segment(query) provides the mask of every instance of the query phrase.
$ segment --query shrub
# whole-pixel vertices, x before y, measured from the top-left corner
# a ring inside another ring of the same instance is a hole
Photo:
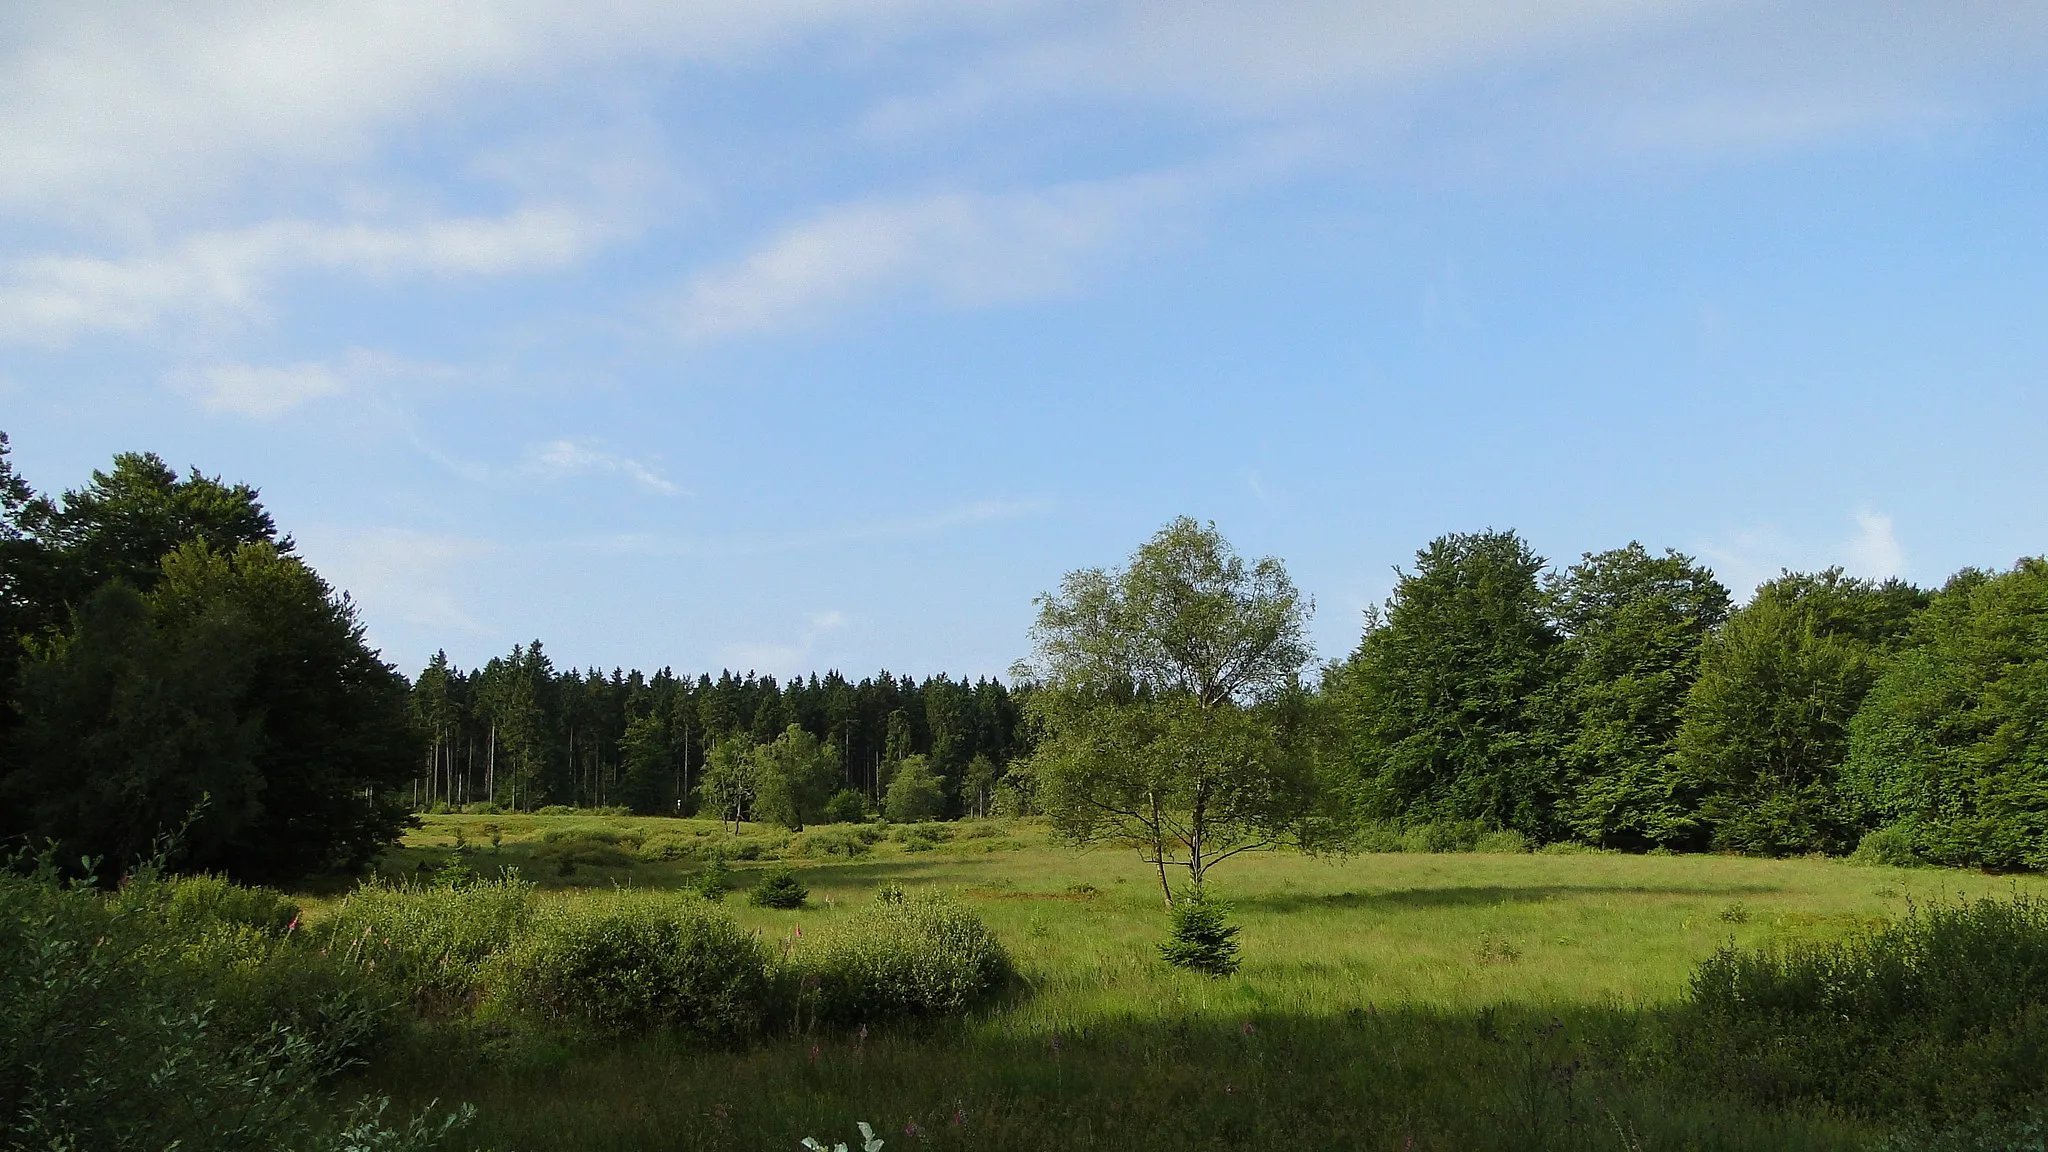
[[[1228,923],[1228,906],[1209,898],[1199,886],[1188,890],[1172,905],[1170,939],[1159,947],[1167,964],[1219,978],[1234,974],[1240,966],[1237,927]]]
[[[375,1024],[307,1032],[281,1019],[254,1019],[219,1011],[214,995],[224,974],[195,961],[187,949],[194,938],[218,932],[256,946],[237,960],[267,966],[279,955],[314,964],[324,959],[289,936],[194,913],[197,907],[239,907],[241,898],[214,890],[207,901],[190,895],[174,915],[175,890],[145,877],[109,899],[88,888],[61,888],[48,873],[34,877],[0,875],[0,1102],[0,1148],[242,1149],[377,1147],[402,1152],[430,1147],[441,1131],[424,1121],[415,1136],[385,1128],[378,1114],[358,1113],[352,1132],[340,1133],[327,1113],[326,1079],[350,1061],[345,1039]]]
[[[850,858],[866,854],[873,843],[882,837],[880,830],[867,826],[830,825],[815,828],[793,836],[783,852],[790,857],[806,858],[840,856]]]
[[[1414,853],[1444,853],[1473,851],[1480,838],[1489,830],[1478,821],[1433,821],[1408,827],[1403,834],[1403,851]]]
[[[824,823],[857,823],[866,820],[865,800],[860,792],[850,789],[843,789],[832,796],[825,804],[822,814]]]
[[[766,952],[758,940],[721,911],[694,899],[625,897],[542,915],[509,960],[504,997],[516,1008],[550,1021],[576,1023],[613,1034],[665,1027],[710,1041],[733,1042],[758,1032],[770,999]]]
[[[1403,832],[1397,824],[1384,821],[1369,821],[1360,825],[1351,837],[1351,847],[1356,851],[1370,853],[1392,853],[1404,851],[1405,845]]]
[[[1680,1054],[1753,1096],[1769,1101],[1820,1100],[1866,1114],[1907,1113],[1964,1116],[2021,1102],[2039,1091],[2040,1052],[2048,1048],[2048,901],[2023,895],[1917,909],[1901,920],[1836,943],[1800,945],[1777,953],[1724,948],[1696,969],[1678,1043]]]
[[[848,1026],[896,1018],[944,1015],[963,1011],[1000,988],[1011,976],[1010,958],[976,914],[941,894],[905,895],[899,886],[884,886],[877,898],[835,933],[797,953],[793,965],[810,1001],[805,1007],[820,1021]]]
[[[1505,854],[1514,854],[1525,853],[1531,851],[1528,839],[1520,832],[1510,829],[1502,829],[1485,832],[1476,837],[1469,850],[1478,853]]]
[[[736,886],[733,871],[722,856],[714,855],[707,866],[692,878],[689,885],[689,890],[709,901],[722,901],[727,892]]]
[[[1873,830],[1862,837],[1857,848],[1850,858],[1853,863],[1877,866],[1902,867],[1915,867],[1923,863],[1916,850],[1913,836],[1909,830],[1895,825]]]
[[[533,914],[533,886],[513,874],[499,880],[440,887],[398,886],[369,883],[348,894],[319,932],[323,945],[332,951],[374,965],[373,972],[404,994],[418,1011],[431,1015],[466,1011],[477,1003],[492,957],[507,951]]]
[[[638,855],[642,860],[657,861],[671,861],[695,859],[703,852],[698,837],[663,833],[649,838],[639,846]]]
[[[750,892],[749,902],[758,907],[781,909],[795,909],[803,906],[809,895],[808,889],[801,883],[791,869],[782,866],[766,874]]]
[[[301,909],[285,895],[270,889],[241,886],[217,875],[197,875],[164,880],[159,887],[165,898],[160,912],[169,926],[176,930],[196,930],[219,924],[243,926],[268,934],[281,935],[300,919]]]
[[[572,836],[545,842],[535,853],[535,860],[545,863],[554,863],[563,874],[569,874],[578,866],[603,867],[631,867],[637,859],[633,852],[616,841],[598,837]]]
[[[576,808],[568,805],[550,804],[541,807],[534,812],[538,816],[556,816],[575,815],[579,814]]]

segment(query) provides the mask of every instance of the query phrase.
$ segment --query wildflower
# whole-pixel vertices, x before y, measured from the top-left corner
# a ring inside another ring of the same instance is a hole
[[[810,1046],[809,1053],[809,1062],[815,1064],[818,1060],[820,1053],[819,1047],[815,1042]]]
[[[966,1127],[967,1119],[963,1108],[956,1108],[956,1112],[953,1115],[951,1123],[955,1127]]]
[[[300,925],[300,918],[296,913],[285,930],[285,934],[288,936]]]
[[[803,935],[800,924],[798,924],[793,927],[793,933],[794,937],[800,939]]]
[[[904,1128],[905,1135],[914,1138],[922,1136],[922,1129],[914,1119],[907,1122]]]
[[[1253,1023],[1248,1020],[1241,1022],[1240,1034],[1244,1036],[1250,1036],[1255,1030]]]

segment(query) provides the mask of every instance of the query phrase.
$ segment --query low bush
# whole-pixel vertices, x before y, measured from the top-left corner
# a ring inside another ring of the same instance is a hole
[[[384,1149],[405,1152],[432,1147],[461,1119],[390,1129],[377,1105],[344,1120],[330,1113],[328,1080],[356,1057],[350,1041],[379,1028],[370,1005],[328,998],[324,1010],[356,1014],[313,1030],[298,1025],[295,1010],[266,1014],[222,1010],[220,994],[236,995],[238,982],[282,993],[279,1003],[293,1009],[290,993],[312,994],[308,984],[291,974],[318,970],[330,981],[347,977],[340,965],[293,935],[205,914],[210,907],[234,914],[267,905],[266,894],[236,895],[204,880],[180,901],[174,885],[141,876],[110,898],[89,888],[62,886],[49,871],[35,876],[0,875],[0,1127],[0,1147],[52,1149]]]
[[[772,999],[766,952],[757,937],[738,926],[726,913],[695,899],[621,895],[576,907],[552,910],[538,917],[507,963],[501,996],[510,1007],[551,1022],[571,1023],[614,1034],[665,1028],[710,1041],[729,1044],[759,1032]]]
[[[346,896],[318,932],[324,948],[362,962],[406,997],[417,1010],[429,1016],[465,1013],[479,1001],[492,959],[508,950],[534,914],[534,886],[513,874],[498,880],[434,886],[367,884]]]
[[[808,899],[809,891],[789,868],[783,867],[767,872],[749,893],[749,902],[759,907],[789,910],[802,907]]]
[[[1404,851],[1405,841],[1403,830],[1395,823],[1384,821],[1369,821],[1361,824],[1351,835],[1350,846],[1356,851],[1367,853],[1394,853]]]
[[[1746,1094],[1767,1102],[1821,1101],[1867,1115],[1909,1114],[1963,1117],[2017,1106],[2040,1098],[2042,1054],[2048,1051],[2048,901],[2020,896],[1917,908],[1900,920],[1841,941],[1766,952],[1725,947],[1696,969],[1675,1049],[1704,1074],[1721,1077]]]
[[[794,954],[791,961],[803,990],[803,1015],[832,1024],[850,1026],[899,1018],[944,1015],[964,1011],[1001,988],[1013,972],[1008,955],[977,915],[954,900],[941,894],[904,895],[900,887],[887,886],[846,924]]]
[[[1902,867],[1915,867],[1925,863],[1918,854],[1912,833],[1907,829],[1895,826],[1876,829],[1864,835],[1850,859],[1853,863],[1877,866]]]
[[[1525,853],[1531,850],[1529,842],[1523,834],[1510,828],[1483,832],[1475,838],[1469,850],[1478,853],[1503,854],[1514,854]]]
[[[832,796],[825,804],[823,810],[823,823],[859,823],[867,818],[866,802],[861,793],[852,789],[843,789]]]
[[[736,886],[735,874],[721,855],[712,855],[708,865],[689,880],[688,889],[704,899],[714,902],[722,901],[726,894]]]
[[[1415,853],[1473,852],[1480,839],[1490,830],[1478,821],[1432,821],[1407,827],[1403,834],[1403,851]]]
[[[852,858],[868,853],[872,845],[883,837],[883,832],[871,826],[838,824],[815,827],[793,836],[784,850],[785,856],[802,859],[837,857]]]
[[[701,835],[682,835],[670,833],[659,833],[645,840],[637,849],[637,855],[644,861],[665,862],[696,859],[704,853]]]

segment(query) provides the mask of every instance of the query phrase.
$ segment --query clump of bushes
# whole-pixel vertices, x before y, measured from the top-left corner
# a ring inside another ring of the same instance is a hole
[[[726,913],[699,902],[618,896],[602,901],[599,906],[556,910],[540,917],[507,961],[503,998],[517,1009],[548,1021],[573,1023],[614,1034],[664,1027],[711,1042],[731,1043],[759,1032],[770,1005],[768,957],[758,938],[737,926]]]
[[[709,901],[715,902],[722,901],[725,895],[736,886],[735,874],[722,855],[713,855],[705,868],[691,878],[688,890]]]
[[[892,884],[879,891],[877,900],[828,937],[794,954],[791,961],[804,1000],[803,1015],[828,1023],[849,1026],[893,1019],[936,1016],[962,1012],[999,990],[1012,976],[1009,956],[978,916],[951,898],[937,893],[908,895]]]
[[[809,892],[790,868],[782,867],[768,872],[749,893],[749,900],[754,906],[787,910],[801,908],[808,899]]]
[[[408,1152],[434,1147],[462,1118],[390,1128],[379,1104],[345,1118],[330,1111],[329,1083],[388,1022],[387,1007],[356,967],[309,942],[291,918],[277,925],[283,897],[207,878],[165,881],[146,871],[111,894],[63,884],[47,869],[29,876],[0,872],[0,1102],[0,1148],[76,1148],[338,1149],[371,1147]]]
[[[784,854],[792,858],[856,857],[866,854],[874,843],[883,838],[883,830],[869,825],[838,824],[815,827],[793,836],[784,850]]]
[[[484,989],[490,964],[509,949],[534,914],[534,886],[514,874],[495,880],[431,886],[402,886],[369,882],[348,895],[319,930],[324,948],[363,963],[407,998],[416,1011],[429,1016],[465,1013],[476,1005]]]
[[[1876,866],[1903,867],[1915,867],[1924,863],[1916,849],[1914,838],[1908,830],[1897,826],[1887,826],[1864,834],[1850,859],[1854,863]]]
[[[2040,1054],[2048,1049],[2048,902],[2018,894],[2012,898],[1918,907],[1905,918],[1840,942],[1802,945],[1773,952],[1725,948],[1697,968],[1675,1043],[1679,1057],[1766,1102],[1821,1101],[1867,1115],[1910,1114],[1963,1117],[2010,1108],[2041,1097]]]

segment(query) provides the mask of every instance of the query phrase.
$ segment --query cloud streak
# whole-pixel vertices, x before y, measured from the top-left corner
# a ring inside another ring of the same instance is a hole
[[[286,220],[191,235],[158,252],[120,259],[85,256],[38,256],[13,261],[0,278],[0,340],[61,345],[88,331],[145,331],[172,315],[223,316],[256,311],[274,280],[295,270],[330,270],[380,278],[422,274],[440,277],[496,276],[559,267],[578,258],[601,240],[603,230],[564,208],[529,208],[502,216],[435,219],[403,228]]]
[[[905,198],[863,201],[830,208],[783,230],[738,261],[700,273],[687,288],[678,310],[680,332],[688,339],[703,340],[814,326],[875,297],[910,292],[952,306],[973,306],[1043,297],[1072,289],[1083,264],[1116,242],[1135,218],[1177,208],[1191,189],[1180,175],[1148,175],[1121,180],[1072,184],[1045,190],[992,194],[946,192]]]
[[[540,446],[534,451],[531,470],[547,478],[556,479],[595,474],[623,475],[647,491],[670,496],[688,493],[640,461],[602,451],[568,440],[556,440]]]

